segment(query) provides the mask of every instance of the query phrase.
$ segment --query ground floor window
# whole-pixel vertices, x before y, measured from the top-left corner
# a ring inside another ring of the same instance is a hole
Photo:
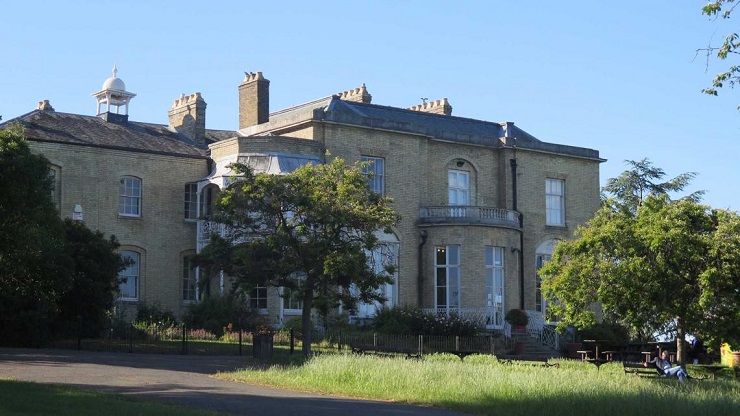
[[[267,287],[258,286],[253,289],[250,296],[250,307],[254,310],[258,310],[267,309]]]
[[[460,245],[450,245],[448,246],[437,246],[435,256],[435,305],[437,309],[456,309],[460,307]]]
[[[138,300],[138,289],[140,274],[140,254],[133,251],[122,251],[121,256],[123,259],[129,261],[129,265],[124,270],[120,272],[118,277],[120,298],[123,300]]]
[[[486,321],[487,326],[499,327],[503,327],[504,301],[504,247],[487,246],[485,250],[485,256],[486,262],[485,269],[486,303],[488,310]]]
[[[196,273],[197,269],[193,267],[193,256],[187,256],[183,258],[182,283],[182,300],[185,302],[193,302],[197,301],[197,275]]]

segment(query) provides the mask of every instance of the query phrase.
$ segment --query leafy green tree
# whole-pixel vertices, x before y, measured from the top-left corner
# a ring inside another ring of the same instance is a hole
[[[710,46],[706,48],[697,49],[697,52],[705,52],[708,60],[713,53],[719,60],[725,60],[736,55],[740,54],[740,39],[737,33],[732,33],[725,36],[722,46],[716,47]],[[723,88],[726,84],[732,87],[740,81],[740,66],[736,65],[731,65],[728,70],[717,74],[712,81],[712,86],[701,90],[705,93],[711,95],[718,95],[718,89]],[[729,19],[734,9],[739,4],[732,0],[718,0],[707,3],[702,9],[702,14],[713,17],[720,17],[723,19]]]
[[[556,247],[552,260],[540,271],[544,277],[543,291],[548,298],[559,300],[550,304],[552,311],[563,318],[563,322],[581,328],[592,326],[596,320],[591,305],[599,302],[605,314],[617,317],[634,328],[658,328],[668,323],[675,323],[680,361],[685,361],[685,333],[720,335],[723,327],[737,332],[737,306],[740,301],[740,275],[737,271],[740,264],[740,238],[727,236],[737,230],[740,219],[735,211],[715,210],[688,199],[671,201],[664,195],[649,195],[634,214],[604,206],[586,226],[578,229],[575,240],[562,242]]]
[[[95,336],[104,328],[108,320],[108,314],[113,306],[118,285],[117,275],[126,267],[127,263],[117,252],[120,245],[115,236],[110,236],[107,240],[102,232],[90,230],[83,222],[66,219],[64,223],[67,241],[71,249],[70,254],[74,262],[74,269],[72,285],[61,298],[59,302],[60,313],[57,321],[58,327],[65,328],[82,324],[82,333],[86,336]]]
[[[225,225],[229,231],[226,236],[212,235],[211,243],[202,253],[197,263],[211,270],[222,270],[234,279],[237,288],[246,292],[257,286],[285,287],[302,302],[303,354],[310,355],[311,315],[314,310],[324,314],[340,305],[352,311],[359,302],[385,301],[377,289],[381,284],[392,283],[391,268],[377,274],[368,263],[368,253],[381,247],[376,233],[379,229],[389,233],[399,218],[390,207],[390,199],[372,192],[359,165],[349,166],[336,157],[331,163],[320,165],[306,165],[287,175],[254,174],[248,166],[237,164],[233,166],[243,176],[219,194],[214,220]]]
[[[648,195],[666,195],[670,192],[682,191],[697,174],[693,172],[687,172],[665,182],[660,182],[666,174],[662,169],[654,166],[649,159],[645,158],[639,161],[624,160],[632,168],[625,171],[616,178],[609,178],[603,190],[612,195],[612,199],[607,201],[622,209],[635,213]],[[699,201],[705,191],[697,191],[683,198]]]
[[[70,287],[72,265],[66,245],[64,228],[51,197],[52,183],[49,176],[49,163],[44,157],[33,154],[24,138],[22,127],[15,125],[0,131],[0,190],[0,247],[0,342],[30,344],[38,343],[46,332],[44,327],[56,313],[58,300]]]

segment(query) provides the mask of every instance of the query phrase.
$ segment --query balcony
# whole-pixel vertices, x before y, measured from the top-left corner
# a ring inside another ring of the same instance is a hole
[[[420,208],[419,220],[419,224],[432,225],[478,225],[519,229],[520,228],[519,213],[515,211],[505,209],[475,206],[428,206]]]

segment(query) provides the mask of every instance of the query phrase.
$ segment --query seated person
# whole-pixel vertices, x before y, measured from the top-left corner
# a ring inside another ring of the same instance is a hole
[[[672,366],[669,360],[668,355],[668,351],[663,351],[660,357],[656,357],[648,363],[642,363],[646,367],[650,364],[654,364],[659,374],[669,377],[677,377],[682,384],[687,377],[688,379],[688,375],[685,369],[681,366]]]

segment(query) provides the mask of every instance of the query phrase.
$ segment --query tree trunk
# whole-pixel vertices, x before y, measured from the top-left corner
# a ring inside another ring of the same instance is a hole
[[[312,326],[311,315],[313,296],[313,291],[306,290],[303,301],[302,318],[302,352],[305,357],[309,357],[311,354],[311,336]]]
[[[677,360],[680,365],[685,365],[687,356],[685,336],[684,320],[683,317],[677,317],[677,332],[676,347],[677,349],[676,354]]]

